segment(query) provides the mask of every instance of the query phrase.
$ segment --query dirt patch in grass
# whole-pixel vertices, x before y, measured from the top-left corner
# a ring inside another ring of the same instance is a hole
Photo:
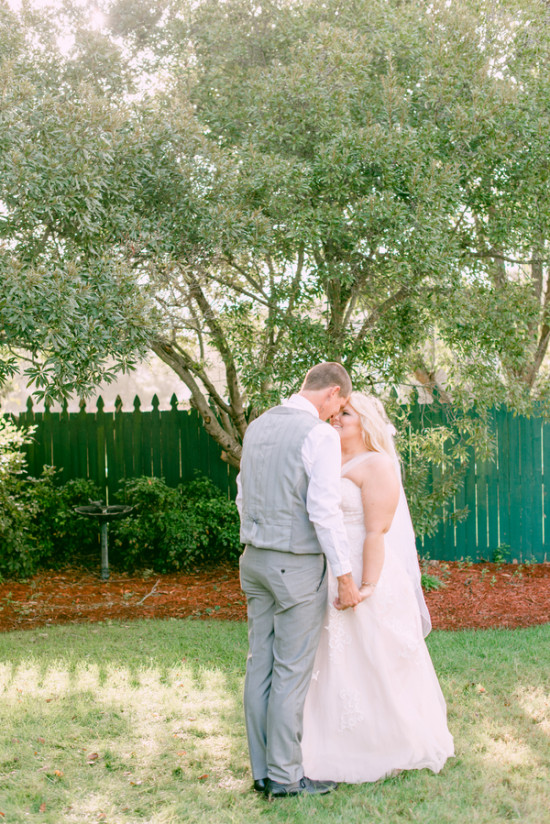
[[[24,582],[5,582],[0,585],[0,631],[27,629],[52,624],[97,622],[111,619],[126,621],[139,618],[195,617],[201,619],[246,620],[246,606],[236,569],[226,569],[194,574],[147,575],[113,573],[109,581],[102,581],[98,575],[81,569],[69,569],[61,571],[43,572]],[[426,571],[444,582],[444,588],[425,594],[435,629],[507,627],[523,627],[550,622],[550,563],[525,565],[465,564],[461,562],[443,563],[432,562]]]

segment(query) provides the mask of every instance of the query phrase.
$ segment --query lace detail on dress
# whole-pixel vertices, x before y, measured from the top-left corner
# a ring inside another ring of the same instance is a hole
[[[405,583],[409,585],[397,594],[394,587],[391,573],[393,564],[391,558],[383,571],[376,591],[372,598],[377,597],[378,620],[385,630],[391,632],[399,642],[397,649],[400,657],[407,658],[416,654],[423,642],[420,621],[413,594],[406,578]],[[395,580],[396,571],[393,576]]]
[[[346,628],[346,618],[343,611],[338,610],[331,604],[329,607],[329,621],[327,627],[329,639],[330,657],[333,658],[336,654],[344,652],[346,646],[351,644],[352,639],[351,635]]]
[[[365,716],[360,709],[360,700],[358,691],[341,690],[338,696],[343,706],[340,714],[339,731],[342,732],[353,729],[359,724],[364,721]]]

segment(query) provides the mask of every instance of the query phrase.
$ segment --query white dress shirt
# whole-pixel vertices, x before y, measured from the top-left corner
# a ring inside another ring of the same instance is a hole
[[[350,553],[340,505],[341,499],[341,450],[339,436],[329,424],[313,427],[306,437],[302,446],[301,455],[304,467],[309,480],[306,503],[308,515],[314,526],[319,542],[333,573],[337,577],[351,572]],[[301,395],[296,394],[282,402],[285,406],[306,411],[318,419],[319,415],[314,405]],[[237,479],[237,491],[236,504],[241,514],[242,492],[239,475]]]

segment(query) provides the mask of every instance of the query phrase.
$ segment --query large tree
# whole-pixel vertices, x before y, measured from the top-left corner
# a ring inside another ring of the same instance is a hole
[[[544,67],[549,44],[542,5],[530,0],[460,3],[384,0],[312,3],[203,0],[199,3],[114,0],[102,31],[92,30],[81,5],[65,4],[63,16],[15,15],[0,7],[3,85],[0,136],[0,210],[2,346],[32,355],[29,375],[47,395],[57,390],[85,393],[103,372],[130,365],[135,354],[150,346],[187,385],[209,431],[235,466],[249,418],[297,384],[309,364],[324,358],[343,360],[357,382],[379,390],[407,382],[414,369],[430,383],[441,364],[446,367],[452,408],[471,438],[475,427],[461,413],[475,399],[480,410],[506,398],[519,406],[546,386],[537,377],[548,340],[547,298],[549,83]],[[71,51],[59,55],[56,44],[69,22],[75,38]]]

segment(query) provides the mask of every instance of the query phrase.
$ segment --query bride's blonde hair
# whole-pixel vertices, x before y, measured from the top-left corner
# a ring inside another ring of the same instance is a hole
[[[368,451],[385,452],[393,459],[396,455],[392,437],[393,426],[389,420],[383,405],[378,398],[357,392],[352,392],[349,402],[360,418],[363,438]]]

